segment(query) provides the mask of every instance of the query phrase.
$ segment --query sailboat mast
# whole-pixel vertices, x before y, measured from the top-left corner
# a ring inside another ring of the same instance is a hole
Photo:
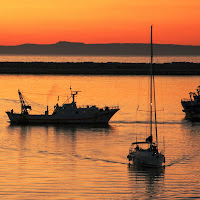
[[[153,51],[152,36],[152,25],[151,27],[151,56],[150,71],[150,135],[152,138],[152,90],[153,80],[152,76],[153,74],[152,70],[153,56]]]
[[[152,33],[152,25],[151,28],[151,101],[155,100],[154,101],[154,109],[155,117],[154,115],[155,119],[155,126],[156,140],[156,144],[158,148],[157,130],[157,121],[156,106],[156,102],[155,87],[154,73],[153,64],[153,48]],[[152,101],[151,103],[151,136],[152,134]],[[153,99],[152,97],[153,95]]]
[[[151,77],[152,75],[152,70],[153,56],[153,40],[152,37],[153,39],[152,32],[152,25],[151,27]]]

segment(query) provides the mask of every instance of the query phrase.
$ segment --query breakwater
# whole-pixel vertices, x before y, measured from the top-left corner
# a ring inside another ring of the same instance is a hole
[[[46,62],[0,62],[0,74],[49,74],[68,75],[72,74],[77,75],[149,75],[149,68],[150,64],[146,63],[122,63],[112,62],[104,63],[82,62],[78,63],[68,62],[64,63]],[[200,75],[200,63],[178,62],[173,62],[171,63],[154,64],[154,74],[157,75]]]

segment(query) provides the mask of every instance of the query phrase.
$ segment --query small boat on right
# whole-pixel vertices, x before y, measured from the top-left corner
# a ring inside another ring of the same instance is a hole
[[[198,86],[196,90],[196,92],[191,92],[189,93],[190,97],[189,99],[183,98],[185,99],[181,99],[181,103],[183,107],[183,110],[182,110],[185,114],[185,119],[192,121],[198,121],[196,122],[200,121],[200,86]]]

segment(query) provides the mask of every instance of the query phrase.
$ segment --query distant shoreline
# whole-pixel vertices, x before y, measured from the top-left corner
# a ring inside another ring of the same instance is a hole
[[[96,44],[90,44],[71,42],[61,41],[54,44],[25,44],[13,46],[4,46],[0,45],[0,55],[13,55],[11,54],[20,55],[62,55],[75,56],[79,55],[88,56],[118,56],[150,56],[150,44],[140,43],[118,43]],[[153,46],[154,52],[154,56],[200,56],[200,46],[184,45],[162,44],[154,44]]]
[[[71,62],[62,63],[48,62],[0,62],[0,74],[21,74],[44,75],[149,75],[149,63],[123,63],[113,62],[103,63],[83,62],[79,62],[75,63]],[[171,62],[173,63],[154,64],[154,74],[157,75],[200,75],[200,63],[182,62]]]

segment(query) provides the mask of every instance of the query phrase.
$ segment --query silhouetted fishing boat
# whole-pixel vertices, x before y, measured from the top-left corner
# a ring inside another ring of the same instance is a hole
[[[185,112],[185,118],[192,121],[200,121],[200,86],[198,86],[196,90],[198,92],[191,92],[189,93],[190,97],[190,99],[183,99],[182,98],[181,103],[183,107],[183,110],[181,111]]]
[[[71,94],[72,102],[70,103],[64,103],[60,106],[59,107],[58,103],[54,106],[54,110],[52,114],[49,114],[48,105],[46,111],[44,112],[45,114],[38,115],[30,114],[31,109],[32,109],[30,105],[29,106],[27,102],[20,91],[18,89],[18,92],[21,104],[21,113],[14,113],[13,109],[10,111],[6,112],[9,118],[11,123],[26,124],[32,123],[36,124],[38,123],[43,124],[47,123],[56,124],[89,124],[104,123],[108,123],[112,116],[119,110],[118,106],[113,107],[109,107],[99,108],[96,106],[91,106],[77,107],[75,100],[76,95],[81,91],[72,91],[71,89]]]
[[[153,53],[152,34],[152,25],[151,28],[151,55],[150,74],[150,134],[148,138],[146,138],[146,140],[141,142],[137,142],[137,141],[133,143],[132,144],[129,150],[129,153],[127,157],[132,163],[132,164],[144,166],[149,167],[162,167],[162,165],[165,161],[165,157],[158,149],[157,130],[156,111],[155,91],[155,86],[153,70],[153,64],[152,66],[153,60]],[[155,122],[156,141],[155,143],[153,142],[152,125],[152,116],[153,108],[153,104],[154,102]],[[148,148],[143,148],[142,145],[143,145],[146,144]]]

